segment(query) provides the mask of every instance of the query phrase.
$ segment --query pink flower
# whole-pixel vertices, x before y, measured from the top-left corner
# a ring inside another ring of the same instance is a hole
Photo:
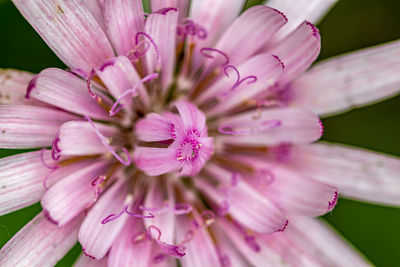
[[[70,1],[52,0],[13,0],[16,6],[70,70],[66,71],[54,68],[46,69],[36,75],[10,70],[0,72],[0,79],[8,80],[2,89],[10,98],[0,100],[1,148],[44,148],[0,160],[0,213],[4,214],[40,201],[44,210],[8,242],[0,252],[0,266],[30,265],[39,266],[53,265],[79,240],[85,254],[79,258],[77,265],[148,266],[155,264],[172,266],[178,258],[182,266],[253,266],[308,265],[361,266],[369,264],[315,217],[331,211],[336,204],[339,192],[345,196],[392,205],[400,205],[398,173],[400,166],[398,159],[372,152],[324,143],[310,144],[320,138],[324,129],[318,117],[344,111],[397,93],[399,78],[395,75],[400,43],[396,42],[321,63],[307,70],[320,52],[319,30],[304,18],[318,19],[334,2],[316,0],[306,12],[297,12],[310,1],[296,1],[298,10],[289,9],[286,16],[278,10],[264,6],[255,6],[240,14],[245,1],[220,1],[202,0],[152,1],[153,14],[145,14],[140,0]],[[286,10],[293,1],[270,1],[271,6]]]

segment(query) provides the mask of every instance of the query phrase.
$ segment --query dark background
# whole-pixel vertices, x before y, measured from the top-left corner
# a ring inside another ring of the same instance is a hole
[[[318,60],[400,38],[400,0],[392,0],[369,1],[363,0],[341,0],[318,25],[322,38],[322,51]],[[373,205],[348,200],[340,199],[336,208],[324,218],[377,266],[399,266],[400,252],[400,209]],[[400,136],[400,97],[396,97],[387,101],[323,120],[326,131],[322,139],[330,141],[354,145],[394,155],[400,157],[400,144],[398,140]],[[9,0],[0,0],[0,68],[13,68],[36,72],[48,67],[65,67],[45,44],[18,12]],[[0,217],[0,246],[4,245],[18,230],[38,213],[41,209],[39,203],[29,207]],[[81,250],[78,244],[57,266],[70,266]],[[0,157],[22,152],[17,150],[0,150]],[[260,2],[252,0],[249,5]]]

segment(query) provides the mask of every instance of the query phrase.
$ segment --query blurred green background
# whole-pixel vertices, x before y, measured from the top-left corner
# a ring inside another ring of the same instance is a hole
[[[322,50],[319,60],[361,48],[400,38],[400,0],[392,0],[368,1],[362,0],[341,0],[318,25],[322,38]],[[334,211],[323,217],[377,266],[400,266],[400,209],[366,204],[349,200],[341,199]],[[396,97],[387,101],[323,120],[326,129],[323,140],[344,143],[400,156],[400,97]],[[48,67],[65,67],[21,16],[9,0],[0,0],[0,68],[13,68],[36,72]],[[0,247],[4,245],[17,231],[41,210],[40,205],[35,205],[0,217]],[[81,250],[78,244],[57,266],[70,266]],[[0,150],[1,157],[23,152],[14,150]],[[258,1],[249,1],[250,6]]]

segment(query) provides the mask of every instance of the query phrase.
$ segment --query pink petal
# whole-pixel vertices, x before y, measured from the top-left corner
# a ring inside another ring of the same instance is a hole
[[[178,240],[185,240],[190,230],[194,236],[188,242],[183,245],[187,248],[185,251],[186,255],[180,259],[180,263],[181,263],[183,267],[203,267],[205,262],[206,262],[208,266],[220,266],[220,263],[215,246],[206,230],[200,226],[195,228],[193,221],[186,216],[178,216],[177,219],[177,236]],[[199,219],[198,214],[195,218]]]
[[[291,162],[295,169],[322,182],[333,185],[338,187],[340,192],[344,196],[360,200],[398,206],[400,205],[400,182],[399,178],[400,166],[400,162],[399,158],[394,157],[358,148],[353,148],[348,146],[325,143],[320,143],[309,146],[297,146],[293,149]]]
[[[150,113],[143,119],[139,120],[136,124],[135,133],[138,139],[142,141],[148,142],[168,140],[173,139],[175,135],[175,127],[173,123],[163,116],[156,113]]]
[[[91,182],[99,176],[105,174],[109,166],[109,161],[102,161],[97,163],[89,162],[78,171],[69,174],[49,189],[43,196],[41,203],[44,211],[46,212],[53,222],[56,222],[60,226],[64,226],[84,210],[90,207],[94,203],[96,198],[95,189]]]
[[[145,31],[154,41],[157,46],[159,55],[154,52],[154,47],[149,48],[149,50],[146,54],[146,58],[148,67],[148,72],[151,73],[161,67],[161,85],[163,94],[165,95],[169,85],[171,84],[175,68],[176,50],[176,34],[177,28],[178,12],[171,10],[164,14],[160,14],[154,13],[148,16],[145,26]],[[158,55],[161,61],[161,66],[158,66]]]
[[[160,10],[160,9],[167,8],[177,8],[179,13],[179,20],[187,17],[188,9],[189,9],[190,1],[186,0],[151,0],[150,2],[151,8],[153,13]]]
[[[96,73],[107,87],[110,92],[116,99],[120,96],[127,90],[132,89],[136,83],[138,83],[141,79],[139,75],[128,58],[124,56],[112,58],[106,61],[97,69],[96,68]],[[138,90],[139,97],[143,100],[146,105],[149,101],[146,90],[143,86],[140,86]],[[127,105],[125,111],[131,111],[133,100],[132,96],[125,98],[121,101],[123,105]]]
[[[191,130],[195,129],[199,131],[201,133],[204,128],[206,119],[204,113],[201,112],[196,106],[191,103],[187,101],[179,101],[176,103],[176,107],[178,111],[186,130]]]
[[[240,182],[234,187],[228,189],[228,192],[217,188],[204,180],[204,178],[196,178],[195,183],[202,192],[217,205],[220,206],[226,201],[229,205],[228,213],[242,225],[255,231],[263,233],[271,233],[279,230],[286,224],[287,219],[283,211],[271,201],[263,196],[245,182]],[[215,165],[208,164],[206,170],[222,184],[229,184],[232,173]]]
[[[269,89],[270,89],[284,72],[284,68],[280,59],[273,55],[268,53],[264,54],[259,54],[247,60],[238,66],[238,70],[242,80],[246,77],[255,76],[256,78],[255,82],[251,83],[245,80],[238,87],[231,89],[234,83],[234,78],[223,77],[216,83],[208,89],[203,97],[211,96],[219,98],[219,102],[211,110],[207,111],[207,115],[215,115],[220,114],[242,104],[246,100],[257,99],[257,96],[261,94],[268,94]]]
[[[135,46],[135,39],[136,33],[142,31],[144,27],[144,16],[142,4],[142,1],[138,0],[106,0],[104,3],[104,15],[106,23],[108,35],[112,42],[116,50],[118,55],[127,55]]]
[[[302,110],[293,108],[272,108],[270,109],[264,109],[260,112],[255,110],[228,117],[221,119],[217,122],[219,128],[229,128],[235,131],[231,134],[224,134],[215,138],[217,143],[221,142],[233,144],[254,145],[274,145],[287,142],[292,143],[309,143],[318,140],[322,133],[322,129],[319,118],[313,113],[306,110]],[[274,127],[270,128],[266,127],[269,122],[280,122]],[[240,134],[241,131],[249,133],[246,134]],[[239,134],[234,134],[236,129]]]
[[[356,52],[331,59],[318,64],[302,75],[292,83],[291,88],[293,96],[291,101],[296,105],[307,107],[319,114],[325,116],[331,115],[347,111],[355,107],[362,106],[390,97],[398,93],[400,89],[400,77],[398,74],[400,70],[400,40],[386,44],[366,49]]]
[[[140,147],[136,147],[133,155],[134,161],[137,167],[144,171],[147,175],[151,176],[155,176],[163,174],[169,172],[173,170],[178,169],[180,163],[177,159],[175,149],[167,148]]]
[[[274,8],[284,13],[287,18],[288,18],[288,22],[282,30],[278,34],[277,38],[281,39],[290,33],[294,30],[305,20],[307,20],[314,24],[318,23],[329,10],[333,7],[337,0],[270,0],[267,2],[267,6]]]
[[[47,0],[40,0],[36,1],[26,0],[13,0],[14,3],[25,18],[35,29],[49,46],[63,62],[71,68],[75,69],[79,69],[87,73],[93,68],[98,65],[107,58],[113,56],[113,50],[105,34],[96,20],[86,7],[82,1],[78,0],[63,1]]]
[[[59,140],[57,146],[61,151],[58,153],[61,155],[72,155],[76,156],[81,155],[91,155],[110,152],[109,151],[96,134],[92,126],[88,122],[82,121],[71,121],[62,125],[59,130]],[[118,134],[118,130],[114,127],[98,123],[95,123],[96,127],[102,134],[108,138],[112,138]]]
[[[26,99],[26,94],[28,85],[31,80],[34,76],[34,75],[28,72],[10,69],[0,69],[0,87],[1,85],[0,103],[1,105],[6,104],[11,104],[34,105],[41,105],[41,103],[35,100],[30,99]]]
[[[111,214],[117,214],[124,208],[127,191],[127,186],[124,181],[124,179],[120,179],[106,191],[91,209],[87,215],[80,228],[78,236],[80,242],[85,252],[98,260],[103,258],[111,247],[128,218],[128,217],[125,213],[117,219],[106,224],[102,224],[102,220]]]
[[[29,96],[33,98],[68,111],[82,115],[87,115],[99,119],[109,119],[108,114],[98,105],[96,101],[91,98],[87,90],[85,81],[73,74],[60,69],[50,68],[42,71],[35,77],[35,81],[31,83],[31,86]]]
[[[77,232],[78,226],[82,219],[81,216],[73,221],[65,227],[58,227],[51,222],[41,213],[20,230],[0,251],[0,266],[54,266],[69,250],[77,242]]]
[[[105,0],[82,0],[82,1],[101,27],[104,31],[105,29],[105,23],[103,13],[103,4],[101,3]]]
[[[285,17],[282,14],[275,10],[264,6],[255,6],[248,9],[240,15],[223,34],[215,47],[216,48],[226,53],[230,59],[230,64],[235,65],[242,62],[246,59],[253,55],[262,47],[270,41],[275,34],[287,21]]]
[[[371,266],[366,260],[366,259],[357,252],[330,227],[328,225],[317,219],[313,219],[306,217],[296,217],[291,219],[291,223],[285,231],[290,239],[292,241],[298,246],[304,249],[308,253],[312,255],[319,263],[322,266]]]
[[[280,84],[284,85],[292,80],[307,69],[315,61],[319,54],[321,46],[321,42],[319,32],[317,28],[309,22],[305,21],[289,35],[268,50],[269,51],[280,58],[285,63],[285,69],[284,73],[280,79]]]
[[[23,105],[0,105],[0,131],[1,135],[0,144],[0,148],[12,148],[16,149],[21,148],[34,148],[47,146],[51,146],[53,140],[57,132],[60,125],[65,122],[77,118],[74,116],[62,111],[42,107]]]
[[[108,263],[109,266],[122,266],[139,267],[143,267],[150,266],[151,258],[152,242],[148,240],[146,236],[144,240],[139,241],[136,243],[133,241],[136,234],[147,231],[146,230],[143,225],[143,221],[139,219],[135,219],[129,218],[125,225],[116,239],[113,244],[109,254]]]
[[[106,255],[103,259],[99,260],[93,259],[88,256],[87,256],[82,253],[74,264],[73,266],[76,267],[107,267],[107,264],[108,258]]]

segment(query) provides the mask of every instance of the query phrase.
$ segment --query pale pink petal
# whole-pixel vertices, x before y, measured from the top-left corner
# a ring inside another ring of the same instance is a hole
[[[96,134],[93,127],[87,122],[83,121],[69,121],[61,126],[59,130],[57,146],[60,151],[58,155],[72,155],[76,156],[81,155],[90,155],[104,153],[110,152],[107,148],[102,142],[102,141]],[[96,127],[106,138],[110,138],[118,134],[118,130],[114,127],[98,123],[95,123]],[[111,139],[108,140],[112,141]]]
[[[28,85],[31,80],[34,76],[34,75],[28,72],[10,69],[0,69],[0,91],[1,89],[0,98],[0,105],[7,104],[11,104],[34,105],[44,105],[36,100],[28,99],[26,98],[26,94]]]
[[[247,101],[257,99],[258,95],[263,94],[263,95],[272,94],[269,89],[274,86],[284,72],[284,66],[280,59],[273,55],[267,53],[265,54],[259,54],[247,60],[238,66],[237,70],[239,71],[241,80],[249,76],[249,80],[244,80],[240,85],[233,89],[231,89],[235,82],[236,77],[233,72],[229,73],[230,77],[223,77],[206,91],[205,95],[219,98],[218,104],[206,112],[209,116],[220,114],[242,104]],[[255,76],[255,80],[251,78]]]
[[[138,139],[142,141],[149,142],[167,140],[174,139],[172,138],[176,137],[174,124],[166,118],[156,113],[149,113],[145,119],[139,120],[136,124],[135,133]]]
[[[74,69],[80,69],[88,74],[92,68],[98,65],[107,58],[113,56],[113,50],[105,34],[96,20],[86,7],[82,1],[78,0],[61,1],[49,0],[39,0],[35,1],[27,0],[13,0],[14,3],[25,18],[35,29],[43,39],[55,53],[65,64]]]
[[[167,182],[166,189],[162,193],[161,188],[162,184],[153,182],[146,196],[143,204],[145,208],[151,209],[160,210],[160,212],[155,211],[155,218],[150,218],[144,221],[147,230],[152,224],[161,230],[161,235],[160,240],[165,243],[172,244],[174,243],[175,231],[175,216],[174,212],[175,202],[173,190],[171,182]],[[156,231],[151,231],[153,238],[158,238]],[[167,194],[167,199],[163,199],[163,194]]]
[[[347,197],[366,201],[398,206],[400,205],[400,181],[399,177],[400,169],[400,159],[395,157],[361,149],[342,145],[323,143],[320,143],[309,146],[297,146],[293,147],[291,163],[295,166],[296,170],[306,174],[315,179],[338,187],[340,194]]]
[[[268,51],[279,57],[285,65],[285,70],[279,82],[281,86],[285,85],[307,69],[315,61],[319,54],[321,46],[321,41],[318,29],[312,24],[307,21],[305,21],[289,35],[273,46]]]
[[[196,23],[200,24],[207,32],[207,37],[204,39],[197,39],[193,41],[196,43],[195,51],[193,55],[193,65],[192,67],[195,71],[204,61],[204,56],[200,54],[200,49],[204,47],[214,47],[219,38],[237,17],[243,8],[245,1],[243,0],[230,1],[222,0],[192,0],[191,3],[190,18]]]
[[[302,75],[290,85],[291,102],[298,106],[306,107],[323,116],[327,116],[347,111],[353,108],[370,104],[397,94],[400,89],[400,48],[400,41],[395,41],[390,43],[333,58],[318,64]]]
[[[76,118],[76,117],[65,112],[47,108],[27,105],[0,105],[0,148],[12,148],[16,149],[21,148],[34,148],[47,146],[51,146],[53,140],[57,132],[60,125],[65,122]]]
[[[109,161],[103,161],[95,163],[89,162],[88,164],[79,170],[68,175],[49,189],[43,196],[41,200],[41,204],[44,210],[51,220],[59,226],[64,226],[84,210],[90,207],[95,202],[96,198],[95,188],[92,183],[92,181],[101,175],[105,175],[109,165]]]
[[[146,230],[145,229],[142,220],[129,218],[127,222],[114,242],[110,251],[108,261],[108,266],[114,266],[145,267],[150,266],[152,246],[152,242],[148,240],[146,235],[144,234]],[[140,238],[144,238],[140,240],[135,240],[135,237]]]
[[[215,138],[217,143],[221,142],[233,144],[260,145],[274,145],[287,142],[292,143],[309,143],[318,140],[322,133],[322,126],[317,115],[309,111],[292,108],[272,108],[270,109],[263,109],[259,111],[256,110],[224,118],[217,121],[219,131],[224,134]]]
[[[135,46],[135,37],[137,33],[143,31],[144,25],[144,16],[142,4],[142,1],[138,0],[106,0],[104,3],[104,15],[108,34],[115,48],[118,55],[127,55]]]
[[[187,17],[187,15],[190,3],[190,0],[151,0],[150,2],[152,13],[156,12],[164,8],[177,8],[179,13],[179,19],[182,19]]]
[[[179,101],[176,103],[176,107],[178,111],[186,130],[193,130],[195,129],[201,133],[204,128],[206,119],[204,113],[201,112],[196,106],[191,103],[187,101]]]
[[[109,119],[108,114],[98,105],[96,101],[91,98],[87,90],[85,81],[73,74],[60,69],[50,68],[40,72],[30,84],[29,93],[29,97],[33,98],[68,111],[82,115],[87,115],[99,119]]]
[[[146,60],[149,74],[155,71],[161,70],[161,88],[164,95],[167,93],[167,90],[172,81],[176,60],[176,34],[177,28],[178,12],[174,10],[170,10],[165,14],[154,13],[148,16],[145,26],[146,33],[153,39],[157,47],[158,52],[154,52],[155,48],[152,44],[151,46],[146,54]]]
[[[107,265],[108,257],[106,256],[100,260],[93,259],[88,256],[87,256],[82,253],[74,264],[73,266],[76,267],[107,267]]]
[[[296,217],[291,219],[291,223],[285,231],[290,239],[290,240],[310,254],[318,261],[321,266],[371,266],[363,256],[356,252],[354,248],[344,240],[330,227],[318,219],[313,219],[306,217]]]
[[[46,218],[42,212],[20,230],[0,251],[0,266],[54,266],[69,250],[76,243],[78,226],[82,220],[81,216],[73,221],[65,227],[59,227],[55,225]]]
[[[230,64],[234,65],[242,62],[246,59],[255,54],[259,49],[267,44],[278,30],[287,22],[286,18],[279,12],[273,9],[263,6],[256,6],[246,10],[230,26],[221,37],[215,48],[216,48],[226,53],[230,59]]]
[[[120,179],[112,186],[107,190],[90,210],[82,224],[79,231],[79,240],[85,253],[97,259],[98,260],[104,257],[113,244],[129,216],[125,214],[123,214],[118,218],[105,224],[101,223],[105,218],[111,214],[117,214],[124,208],[127,191],[127,186],[124,181],[124,179]]]
[[[120,96],[126,91],[133,88],[135,84],[139,82],[141,79],[139,75],[128,58],[124,56],[112,58],[103,63],[100,67],[96,69],[96,73],[107,87],[110,92],[116,99]],[[132,107],[133,101],[132,95],[122,99],[121,104],[125,105],[127,108],[123,109],[129,113],[130,113]],[[139,96],[144,102],[147,105],[149,101],[147,93],[143,86],[139,86],[137,92]]]
[[[105,0],[82,0],[86,7],[94,17],[99,24],[104,31],[106,29],[105,25],[103,13],[103,7],[102,2]]]
[[[225,190],[221,188],[217,188],[209,183],[203,178],[196,178],[194,182],[201,191],[219,207],[223,206],[225,201],[229,206],[227,212],[236,220],[244,226],[258,232],[265,233],[270,233],[280,230],[288,222],[284,212],[274,203],[262,195],[246,183],[242,181],[235,186]],[[233,174],[231,172],[209,163],[205,169],[223,185],[229,184]]]
[[[186,239],[190,232],[193,236],[188,242],[184,244],[185,248],[186,255],[179,260],[183,267],[203,267],[205,262],[210,266],[214,266],[216,267],[221,266],[216,249],[216,248],[209,235],[203,227],[199,226],[196,227],[192,220],[191,220],[186,216],[179,216],[177,219],[177,238],[180,242]],[[195,218],[199,219],[198,214]]]
[[[280,39],[290,33],[296,28],[305,20],[309,21],[314,24],[319,22],[323,17],[335,4],[338,0],[268,0],[266,5],[281,11],[283,12],[288,19],[288,22],[278,34],[277,39]]]
[[[137,167],[144,171],[147,175],[154,176],[160,175],[174,170],[179,168],[180,163],[177,159],[177,155],[176,154],[175,149],[169,148],[140,147],[139,147],[136,147],[133,155],[134,161]]]

